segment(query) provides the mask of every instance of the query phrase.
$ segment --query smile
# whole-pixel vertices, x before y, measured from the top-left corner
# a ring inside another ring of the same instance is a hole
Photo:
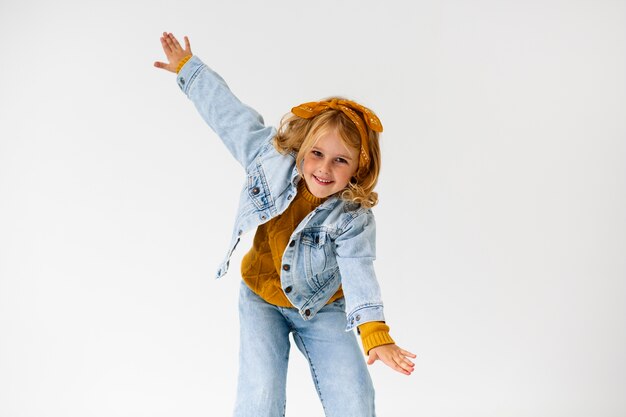
[[[328,185],[332,183],[334,181],[330,180],[324,180],[314,175],[311,176],[316,180],[316,182],[322,185]]]

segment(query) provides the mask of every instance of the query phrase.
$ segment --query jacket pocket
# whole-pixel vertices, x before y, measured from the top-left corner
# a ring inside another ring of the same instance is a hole
[[[331,241],[327,232],[322,229],[312,228],[314,229],[306,229],[302,232],[301,239],[305,265],[305,275],[308,283],[313,289],[317,290],[324,286],[329,279],[332,278],[333,272],[336,266],[336,261],[331,246]]]

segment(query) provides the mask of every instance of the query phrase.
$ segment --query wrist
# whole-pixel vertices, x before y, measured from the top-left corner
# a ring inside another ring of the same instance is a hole
[[[179,73],[182,68],[185,64],[193,55],[190,54],[181,59],[178,64],[176,69],[176,73]]]
[[[363,349],[365,354],[368,355],[371,349],[383,345],[394,344],[395,342],[391,337],[389,333],[389,327],[383,322],[369,322],[359,326],[360,333]]]

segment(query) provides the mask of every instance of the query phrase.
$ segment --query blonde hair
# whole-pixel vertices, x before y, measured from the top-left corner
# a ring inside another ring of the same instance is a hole
[[[329,109],[310,119],[302,118],[291,113],[285,115],[282,119],[273,143],[276,149],[283,154],[296,153],[296,167],[302,177],[301,165],[305,155],[311,150],[320,136],[329,131],[336,130],[345,145],[360,152],[361,146],[361,137],[357,128],[353,121],[340,110]],[[368,135],[369,153],[369,162],[367,166],[358,167],[356,172],[344,190],[340,192],[340,199],[358,204],[366,208],[370,208],[376,205],[378,201],[378,194],[373,190],[378,180],[381,163],[379,140],[379,134],[366,126]],[[339,97],[332,97],[324,100],[330,100],[334,98],[343,99]]]

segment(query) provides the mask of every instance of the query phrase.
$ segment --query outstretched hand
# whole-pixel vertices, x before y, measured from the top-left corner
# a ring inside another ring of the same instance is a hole
[[[164,69],[168,71],[176,73],[178,65],[182,59],[189,55],[193,55],[191,49],[189,40],[187,36],[184,37],[185,45],[184,50],[172,33],[163,32],[163,36],[160,38],[163,49],[169,62],[167,63],[157,61],[153,63],[155,67]]]
[[[381,361],[391,368],[406,375],[410,375],[414,369],[414,363],[406,357],[416,358],[416,355],[401,348],[394,344],[386,344],[388,345],[383,345],[370,349],[367,364],[372,365],[375,361],[380,359]]]

